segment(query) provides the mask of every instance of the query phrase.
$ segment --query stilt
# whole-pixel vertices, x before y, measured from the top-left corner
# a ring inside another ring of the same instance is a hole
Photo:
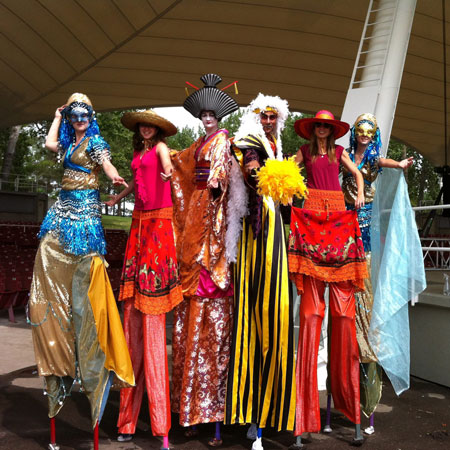
[[[364,439],[361,433],[361,428],[360,424],[355,424],[355,436],[352,442],[352,445],[356,446],[360,446],[363,444],[364,440]]]
[[[305,447],[303,443],[302,445],[301,438],[301,436],[297,436],[296,438],[296,442],[289,447],[289,450],[296,450],[301,449]]]
[[[215,425],[215,434],[213,438],[208,442],[208,445],[211,447],[217,447],[221,445],[222,445],[221,432],[220,422],[216,422]]]
[[[373,412],[370,416],[369,421],[369,427],[368,427],[363,431],[367,434],[370,435],[374,434],[375,431],[374,426],[374,414]]]
[[[327,403],[326,422],[323,431],[325,433],[330,433],[332,432],[331,423],[331,398],[332,398],[331,394],[328,394],[327,399]]]
[[[220,422],[216,422],[215,427],[215,439],[219,441],[221,440],[221,435]]]
[[[163,447],[162,445],[161,450],[170,450],[169,443],[169,441],[168,436],[163,436]]]
[[[56,437],[55,418],[53,417],[51,418],[50,419],[50,444],[48,445],[48,449],[51,450],[59,450],[60,448],[56,443]]]
[[[99,429],[98,422],[97,420],[94,430],[94,450],[98,450],[99,448]]]

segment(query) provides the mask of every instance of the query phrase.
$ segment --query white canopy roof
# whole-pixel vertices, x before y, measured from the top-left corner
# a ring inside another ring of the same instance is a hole
[[[292,111],[313,112],[325,108],[340,116],[348,88],[368,6],[368,0],[246,0],[0,0],[0,127],[52,118],[57,106],[63,104],[72,92],[80,91],[89,95],[97,111],[142,107],[173,106],[181,105],[185,97],[185,80],[200,86],[199,76],[209,72],[218,73],[223,79],[222,87],[235,80],[239,81],[239,95],[235,97],[241,106],[245,106],[260,92],[287,98]],[[436,165],[444,165],[444,90],[441,0],[418,0],[392,134],[424,154]]]

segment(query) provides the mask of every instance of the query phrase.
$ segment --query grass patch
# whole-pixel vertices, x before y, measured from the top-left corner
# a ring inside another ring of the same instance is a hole
[[[131,217],[125,217],[109,215],[102,215],[102,223],[104,228],[107,229],[119,229],[124,230],[128,232],[130,228],[132,219]]]

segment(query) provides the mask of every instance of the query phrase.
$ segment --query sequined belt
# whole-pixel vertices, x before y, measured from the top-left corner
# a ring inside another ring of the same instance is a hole
[[[66,201],[70,201],[78,203],[82,203],[91,201],[98,202],[100,201],[100,197],[98,189],[73,190],[66,190],[62,189],[59,194],[59,198],[62,202]]]
[[[196,167],[195,168],[195,172],[196,188],[199,190],[205,190],[207,187],[207,182],[209,177],[210,171],[210,166],[209,162],[204,162],[206,163],[197,163]]]

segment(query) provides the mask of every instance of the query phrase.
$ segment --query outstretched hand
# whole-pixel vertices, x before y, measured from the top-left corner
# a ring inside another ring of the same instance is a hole
[[[119,196],[115,194],[111,195],[109,195],[110,200],[103,202],[106,205],[111,207],[115,205],[119,202]]]
[[[117,175],[112,177],[111,180],[112,181],[114,185],[122,185],[126,187],[127,189],[128,185],[125,180],[121,177]]]
[[[402,169],[406,169],[410,167],[413,163],[414,162],[414,158],[413,157],[409,157],[399,162],[399,167]]]

